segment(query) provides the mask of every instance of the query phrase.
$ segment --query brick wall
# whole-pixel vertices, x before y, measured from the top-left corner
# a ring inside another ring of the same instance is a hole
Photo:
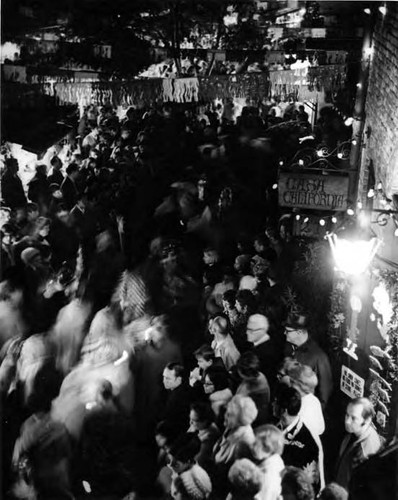
[[[369,84],[366,105],[366,118],[365,129],[370,125],[371,133],[367,146],[367,155],[373,162],[375,168],[376,182],[381,181],[386,194],[389,198],[395,190],[398,194],[398,3],[392,2],[387,2],[387,13],[384,17],[377,11],[378,18],[376,23],[373,41],[374,50],[370,67]]]
[[[359,181],[359,197],[366,200],[367,182],[367,170],[372,160],[375,172],[376,185],[381,181],[386,197],[391,198],[393,193],[398,193],[398,2],[387,2],[387,12],[384,17],[378,10],[373,40],[373,53],[370,68],[368,90],[365,109],[366,111],[365,132],[369,126],[371,131],[369,138],[364,135],[363,141],[365,148],[362,160]],[[398,264],[398,238],[393,236],[397,226],[391,218],[384,228],[374,224],[372,226],[378,236],[385,242],[379,252],[381,256]],[[375,199],[373,207],[384,208]]]

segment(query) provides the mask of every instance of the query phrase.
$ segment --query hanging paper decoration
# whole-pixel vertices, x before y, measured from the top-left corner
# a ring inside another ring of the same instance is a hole
[[[297,99],[306,100],[316,99],[318,91],[333,91],[343,84],[345,76],[345,65],[333,65],[333,66],[305,67],[280,71],[270,71],[269,76],[265,73],[250,73],[226,75],[217,75],[170,79],[154,78],[139,79],[128,81],[94,81],[81,81],[82,77],[79,72],[65,71],[61,74],[45,75],[29,73],[28,77],[29,81],[37,83],[36,93],[38,89],[45,94],[56,97],[59,105],[76,104],[83,107],[92,103],[101,104],[109,102],[116,106],[143,105],[149,105],[155,102],[190,102],[197,101],[208,102],[215,99],[236,98],[254,98],[258,101],[271,96],[292,95]],[[84,79],[92,77],[85,74]]]
[[[323,89],[333,93],[342,87],[346,78],[346,66],[342,64],[340,65],[334,64],[336,65],[314,66],[309,68],[308,75],[308,89],[320,91]]]
[[[199,82],[197,78],[182,78],[178,79],[163,79],[163,101],[184,102],[189,102],[198,101],[199,89]]]
[[[247,73],[239,75],[220,75],[204,76],[198,77],[199,83],[199,100],[206,102],[216,99],[224,99],[228,97],[235,98],[242,98],[253,97],[259,100],[268,96],[269,90],[269,82],[266,73]]]
[[[299,92],[302,87],[307,85],[307,81],[308,67],[294,69],[284,70],[270,71],[271,96],[284,96],[293,95],[297,100]]]

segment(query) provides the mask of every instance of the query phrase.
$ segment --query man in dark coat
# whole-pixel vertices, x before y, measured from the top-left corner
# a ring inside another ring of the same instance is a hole
[[[22,182],[18,175],[18,171],[19,167],[16,158],[7,158],[5,164],[5,170],[1,180],[1,195],[7,207],[14,209],[25,206],[27,202],[23,187]]]
[[[335,481],[348,490],[352,474],[356,467],[367,460],[369,456],[373,455],[379,451],[383,443],[382,439],[378,434],[372,423],[375,413],[373,406],[369,399],[365,398],[358,398],[350,401],[347,406],[345,418],[345,428],[347,433],[342,442],[336,466]]]
[[[318,378],[318,384],[315,394],[319,399],[324,410],[331,394],[333,387],[332,373],[329,358],[321,348],[309,335],[307,328],[307,317],[304,315],[290,314],[285,325],[285,335],[287,341],[285,351],[285,355],[295,358],[302,364],[310,366],[315,372]]]
[[[51,197],[50,188],[50,184],[47,178],[46,173],[47,168],[45,164],[40,164],[36,166],[36,173],[29,183],[28,196],[30,200],[38,205],[40,213],[45,213],[49,205]]]
[[[193,391],[186,380],[184,367],[178,363],[169,363],[163,371],[163,384],[168,393],[167,399],[162,413],[161,414],[161,420],[165,421],[176,429],[182,430],[189,426],[189,418],[190,404],[193,398]]]
[[[78,191],[76,181],[79,175],[79,168],[77,164],[71,163],[66,170],[67,175],[61,185],[61,190],[63,197],[63,201],[67,209],[70,210],[74,207],[77,201]]]
[[[246,331],[248,341],[252,344],[251,350],[258,358],[260,362],[259,370],[265,375],[269,384],[272,393],[276,383],[277,368],[281,360],[281,355],[278,347],[271,338],[268,332],[269,328],[269,322],[266,316],[260,314],[256,314],[249,316]]]
[[[283,431],[284,437],[284,447],[282,456],[285,466],[293,466],[305,470],[310,478],[314,487],[317,488],[319,484],[319,451],[317,443],[311,433],[302,420],[299,414],[301,407],[301,397],[298,391],[281,383],[276,394],[273,407],[275,416],[279,419],[277,426]]]

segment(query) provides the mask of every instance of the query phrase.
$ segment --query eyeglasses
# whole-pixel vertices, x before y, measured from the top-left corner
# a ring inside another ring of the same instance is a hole
[[[254,332],[264,330],[264,328],[246,328],[246,331],[249,332]]]
[[[206,386],[213,386],[214,384],[210,382],[203,382],[203,385]]]

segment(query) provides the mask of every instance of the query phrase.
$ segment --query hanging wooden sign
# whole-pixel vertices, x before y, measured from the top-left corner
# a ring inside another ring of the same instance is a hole
[[[339,176],[305,173],[285,172],[281,172],[279,178],[278,186],[279,194],[279,205],[289,207],[334,211],[343,211],[347,209],[347,199],[349,180],[348,176]]]

